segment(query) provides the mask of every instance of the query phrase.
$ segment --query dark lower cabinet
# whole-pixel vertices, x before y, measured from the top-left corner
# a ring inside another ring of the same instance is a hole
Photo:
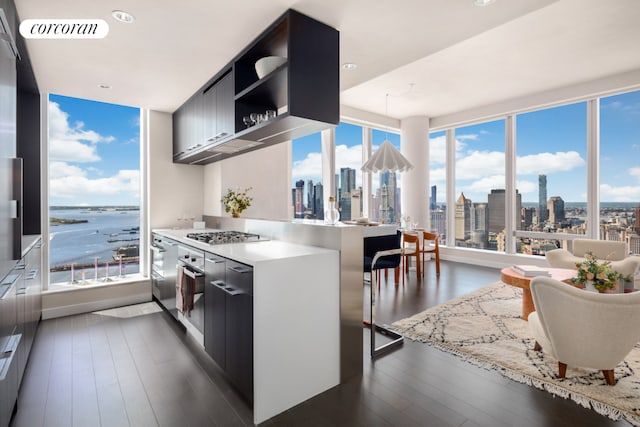
[[[38,240],[9,274],[0,283],[0,427],[8,427],[16,402],[20,386],[41,315],[41,282],[40,275],[41,253],[41,244]]]
[[[209,254],[205,255],[205,323],[204,340],[205,350],[225,372],[228,378],[247,401],[253,402],[253,269],[249,266]]]
[[[226,293],[217,284],[224,286],[224,282],[220,281],[213,281],[205,284],[205,331],[204,342],[206,351],[221,368],[226,370]]]
[[[234,295],[227,295],[226,302],[226,371],[229,377],[246,399],[252,403],[253,399],[253,296],[245,293],[238,293]]]

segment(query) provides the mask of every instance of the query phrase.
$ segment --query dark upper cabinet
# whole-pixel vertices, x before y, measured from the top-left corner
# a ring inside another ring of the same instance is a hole
[[[23,163],[22,184],[22,235],[41,235],[41,121],[40,106],[41,98],[37,82],[35,78],[24,39],[18,32],[17,37],[17,45],[20,56],[17,62],[17,119],[16,126],[17,156],[21,158]]]
[[[203,109],[203,98],[202,93],[198,92],[193,96],[174,113],[173,118],[173,134],[174,160],[176,160],[194,154],[204,146]]]
[[[223,76],[220,80],[204,92],[203,97],[204,112],[203,116],[205,144],[217,143],[227,139],[235,133],[234,126],[233,93],[233,81],[231,71]]]
[[[199,92],[203,95],[204,114],[203,125],[205,143],[190,152],[174,150],[174,161],[195,164],[206,164],[236,155],[317,132],[339,124],[339,32],[335,29],[293,10],[288,10],[239,54],[233,61],[205,85]],[[259,59],[269,56],[277,56],[285,59],[284,63],[268,74],[259,79],[254,66]],[[254,114],[264,114],[269,110],[277,111],[277,116],[256,124],[248,125],[244,120]],[[182,113],[186,103],[174,115],[174,127]]]

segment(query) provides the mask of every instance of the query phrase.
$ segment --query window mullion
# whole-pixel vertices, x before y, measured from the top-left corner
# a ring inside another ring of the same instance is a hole
[[[599,124],[599,99],[592,99],[587,102],[587,226],[587,237],[594,239],[598,239],[600,234],[599,201],[600,195],[599,188],[600,174],[599,161],[600,157],[599,152],[599,141],[600,137]]]

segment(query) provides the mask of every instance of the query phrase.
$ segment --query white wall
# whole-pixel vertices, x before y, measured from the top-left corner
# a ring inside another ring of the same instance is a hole
[[[195,217],[196,220],[200,220],[203,214],[204,170],[203,166],[177,164],[172,161],[173,153],[172,130],[172,114],[154,111],[148,111],[148,125],[149,157],[148,161],[149,173],[149,190],[148,203],[151,229],[160,228],[185,227],[187,224],[176,219],[186,216]]]
[[[258,219],[283,220],[290,220],[289,207],[291,203],[291,184],[290,180],[291,158],[290,142],[285,142],[217,162],[204,167],[204,205],[203,209],[205,215],[216,216],[229,216],[223,210],[220,200],[228,188],[240,188],[253,187],[249,194],[253,199],[252,206],[242,213],[242,217]]]

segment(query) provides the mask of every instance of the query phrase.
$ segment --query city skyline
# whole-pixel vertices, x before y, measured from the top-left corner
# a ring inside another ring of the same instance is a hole
[[[49,94],[49,205],[54,206],[137,206],[140,202],[140,109],[51,94]]]
[[[516,115],[516,186],[522,197],[523,203],[538,203],[538,175],[546,175],[548,180],[548,197],[559,196],[567,203],[586,202],[587,181],[586,102],[573,104]],[[600,99],[600,202],[632,202],[640,200],[640,169],[636,159],[640,158],[640,90]],[[469,198],[480,201],[494,189],[505,188],[505,139],[504,120],[456,128],[456,194],[465,193]],[[294,141],[292,153],[293,166],[292,170],[293,180],[310,178],[321,181],[321,162],[320,134]],[[361,153],[362,130],[360,126],[342,123],[336,129],[336,168],[348,166],[359,171],[362,162]],[[446,199],[446,143],[445,131],[431,133],[429,141],[429,158],[430,185],[438,185],[437,204],[443,204]],[[373,129],[373,152],[386,137],[399,149],[400,135],[382,130]],[[361,174],[357,175],[357,182],[360,187]]]

